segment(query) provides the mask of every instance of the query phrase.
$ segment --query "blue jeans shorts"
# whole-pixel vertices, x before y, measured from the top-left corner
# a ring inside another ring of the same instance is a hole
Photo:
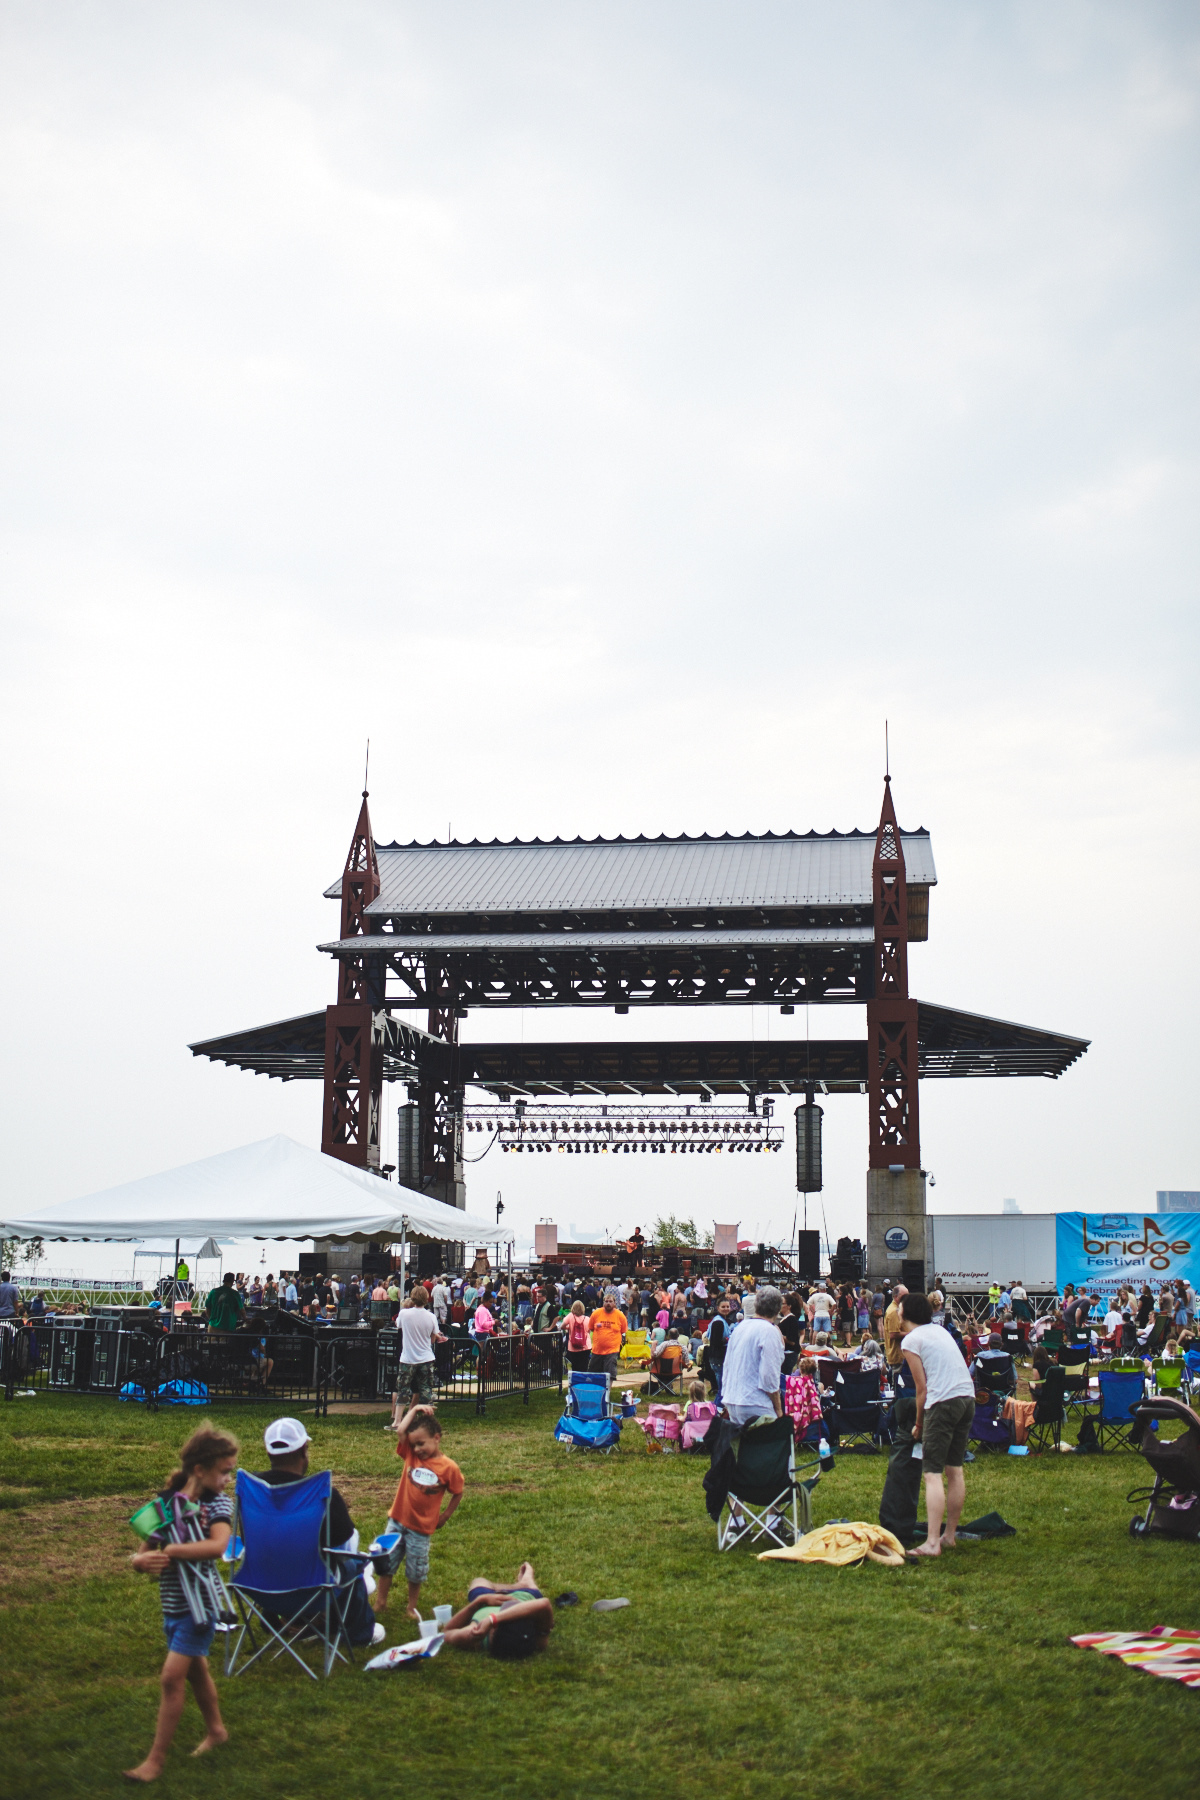
[[[215,1622],[200,1626],[195,1623],[190,1612],[180,1613],[163,1613],[163,1624],[169,1650],[177,1654],[189,1657],[208,1657],[215,1633]]]
[[[398,1538],[388,1555],[387,1573],[393,1577],[397,1574],[403,1561],[407,1580],[411,1583],[423,1585],[429,1578],[430,1537],[401,1525]]]

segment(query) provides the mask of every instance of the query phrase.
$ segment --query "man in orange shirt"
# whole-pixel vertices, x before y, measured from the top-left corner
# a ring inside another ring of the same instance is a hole
[[[627,1316],[617,1307],[617,1297],[614,1288],[605,1290],[603,1306],[592,1313],[589,1322],[591,1333],[591,1353],[588,1366],[589,1371],[599,1371],[615,1375],[618,1366],[619,1356],[628,1328]]]

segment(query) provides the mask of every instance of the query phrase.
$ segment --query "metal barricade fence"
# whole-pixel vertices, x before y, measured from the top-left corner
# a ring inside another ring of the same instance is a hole
[[[252,1332],[212,1333],[184,1323],[161,1333],[105,1329],[92,1318],[0,1323],[0,1384],[6,1401],[27,1390],[107,1393],[156,1406],[192,1400],[245,1400],[282,1406],[305,1403],[326,1414],[330,1399],[371,1401],[392,1395],[398,1382],[400,1334],[394,1327],[374,1332],[352,1329],[270,1334]],[[438,1403],[471,1402],[483,1414],[488,1399],[519,1393],[527,1404],[530,1392],[563,1387],[562,1335],[554,1332],[476,1341],[465,1335],[453,1335],[435,1351],[434,1390]]]
[[[256,1332],[211,1333],[189,1326],[171,1331],[160,1343],[155,1393],[146,1395],[153,1405],[171,1403],[203,1388],[203,1397],[215,1400],[250,1400],[273,1404],[306,1402],[315,1404],[319,1412],[324,1410],[325,1347],[314,1333],[263,1334]]]

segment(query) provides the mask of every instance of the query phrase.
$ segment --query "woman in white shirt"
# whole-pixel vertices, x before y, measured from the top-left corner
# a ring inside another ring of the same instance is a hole
[[[910,1557],[934,1557],[954,1545],[965,1499],[964,1459],[975,1408],[974,1381],[950,1332],[932,1323],[932,1310],[928,1296],[907,1293],[900,1302],[903,1356],[916,1386],[917,1416],[911,1435],[920,1440],[926,1501],[927,1539]]]

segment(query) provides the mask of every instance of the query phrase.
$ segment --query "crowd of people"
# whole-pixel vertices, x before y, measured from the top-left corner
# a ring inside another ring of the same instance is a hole
[[[453,1331],[481,1342],[501,1333],[558,1332],[571,1367],[615,1373],[633,1333],[640,1359],[672,1381],[691,1372],[693,1397],[740,1433],[789,1415],[797,1442],[827,1450],[825,1431],[836,1439],[839,1372],[875,1375],[890,1447],[879,1521],[911,1545],[923,1486],[926,1536],[908,1554],[919,1561],[954,1550],[965,1501],[970,1436],[977,1405],[989,1396],[989,1363],[1006,1357],[1012,1327],[1035,1360],[1048,1360],[1038,1340],[1053,1329],[1097,1351],[1200,1358],[1194,1341],[1195,1293],[1185,1280],[1103,1299],[1068,1286],[1040,1321],[1021,1282],[994,1285],[981,1306],[957,1311],[937,1283],[926,1294],[883,1283],[798,1283],[786,1292],[748,1276],[666,1279],[637,1273],[609,1282],[588,1271],[539,1274],[506,1285],[473,1276],[414,1281],[403,1296],[396,1277],[313,1288],[297,1307],[355,1306],[362,1317],[399,1326],[401,1345],[393,1421],[402,1473],[371,1572],[350,1568],[347,1620],[352,1642],[379,1643],[392,1580],[404,1571],[407,1614],[417,1620],[434,1538],[454,1517],[465,1493],[462,1472],[444,1452],[433,1377],[437,1344]],[[215,1629],[199,1628],[184,1608],[176,1561],[218,1557],[229,1543],[229,1498],[239,1447],[229,1435],[204,1426],[191,1437],[168,1487],[202,1506],[206,1535],[200,1543],[156,1543],[134,1556],[134,1567],[160,1578],[167,1645],[158,1730],[151,1753],[127,1775],[140,1783],[160,1774],[190,1685],[206,1725],[198,1754],[223,1741],[226,1734],[206,1659]],[[478,1577],[442,1630],[446,1644],[520,1657],[545,1647],[555,1612],[524,1563],[511,1584]],[[308,1469],[308,1435],[300,1421],[282,1418],[267,1429],[264,1481],[272,1485],[302,1480]],[[254,1284],[229,1274],[205,1302],[211,1327],[234,1330],[245,1307],[256,1304]],[[330,1547],[353,1538],[353,1519],[335,1488],[327,1524]],[[290,1281],[275,1290],[287,1305]]]

